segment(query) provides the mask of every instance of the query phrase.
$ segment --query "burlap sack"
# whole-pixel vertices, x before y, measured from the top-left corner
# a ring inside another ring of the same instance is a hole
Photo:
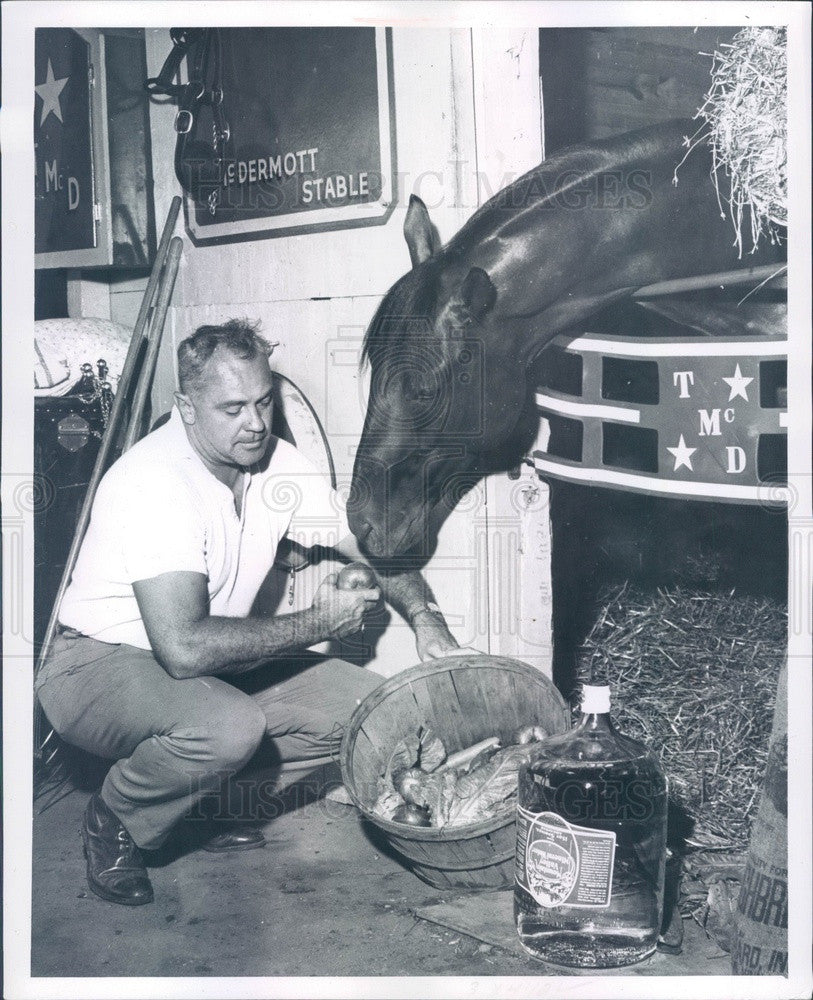
[[[787,851],[787,663],[780,673],[765,777],[759,809],[752,828],[748,854],[735,916],[735,936],[731,956],[733,973],[737,975],[787,975],[788,870]]]

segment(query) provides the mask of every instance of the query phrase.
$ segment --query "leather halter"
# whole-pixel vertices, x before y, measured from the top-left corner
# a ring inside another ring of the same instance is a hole
[[[231,136],[230,128],[223,109],[222,68],[222,50],[220,30],[211,28],[171,28],[170,33],[173,46],[158,75],[146,80],[145,88],[150,96],[158,95],[171,97],[178,105],[174,126],[178,136],[175,152],[175,170],[177,178],[186,191],[190,189],[189,177],[184,168],[184,156],[189,139],[194,134],[197,114],[202,106],[209,106],[212,110],[212,128],[211,145],[215,163],[222,169],[227,153],[227,144]],[[220,190],[215,186],[207,198],[210,213],[215,214],[220,198]],[[188,82],[184,84],[173,83],[184,58],[187,58]]]

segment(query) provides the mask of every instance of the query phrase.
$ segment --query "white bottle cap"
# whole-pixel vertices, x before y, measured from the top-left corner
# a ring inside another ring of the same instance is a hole
[[[610,686],[603,686],[583,685],[582,694],[581,711],[585,714],[603,714],[610,712]]]

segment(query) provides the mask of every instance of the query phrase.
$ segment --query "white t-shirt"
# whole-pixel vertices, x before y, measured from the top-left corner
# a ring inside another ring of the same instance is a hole
[[[188,441],[181,416],[175,407],[167,424],[143,438],[108,470],[97,489],[89,525],[70,582],[60,608],[60,623],[105,642],[151,649],[131,583],[173,571],[194,571],[207,576],[210,615],[246,617],[272,564],[280,541],[287,536],[302,545],[334,545],[349,533],[345,512],[326,478],[290,444],[274,437],[268,468],[261,472],[244,472],[241,516],[236,511],[232,491],[212,475]]]

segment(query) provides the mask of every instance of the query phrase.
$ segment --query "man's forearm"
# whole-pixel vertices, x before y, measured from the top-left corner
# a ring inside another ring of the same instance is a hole
[[[178,678],[219,675],[232,675],[246,673],[255,667],[259,661],[304,648],[329,637],[329,630],[323,616],[312,607],[304,611],[268,618],[253,618],[245,619],[211,616],[185,626],[177,636],[172,652],[159,657],[170,674]]]
[[[449,630],[442,612],[428,583],[420,572],[414,571],[405,571],[400,573],[384,574],[378,575],[384,599],[404,617],[413,629],[421,651],[438,642],[440,648],[455,648],[457,643]]]
[[[426,611],[442,616],[431,588],[420,572],[414,571],[385,573],[377,573],[384,599],[410,623],[417,616]]]

